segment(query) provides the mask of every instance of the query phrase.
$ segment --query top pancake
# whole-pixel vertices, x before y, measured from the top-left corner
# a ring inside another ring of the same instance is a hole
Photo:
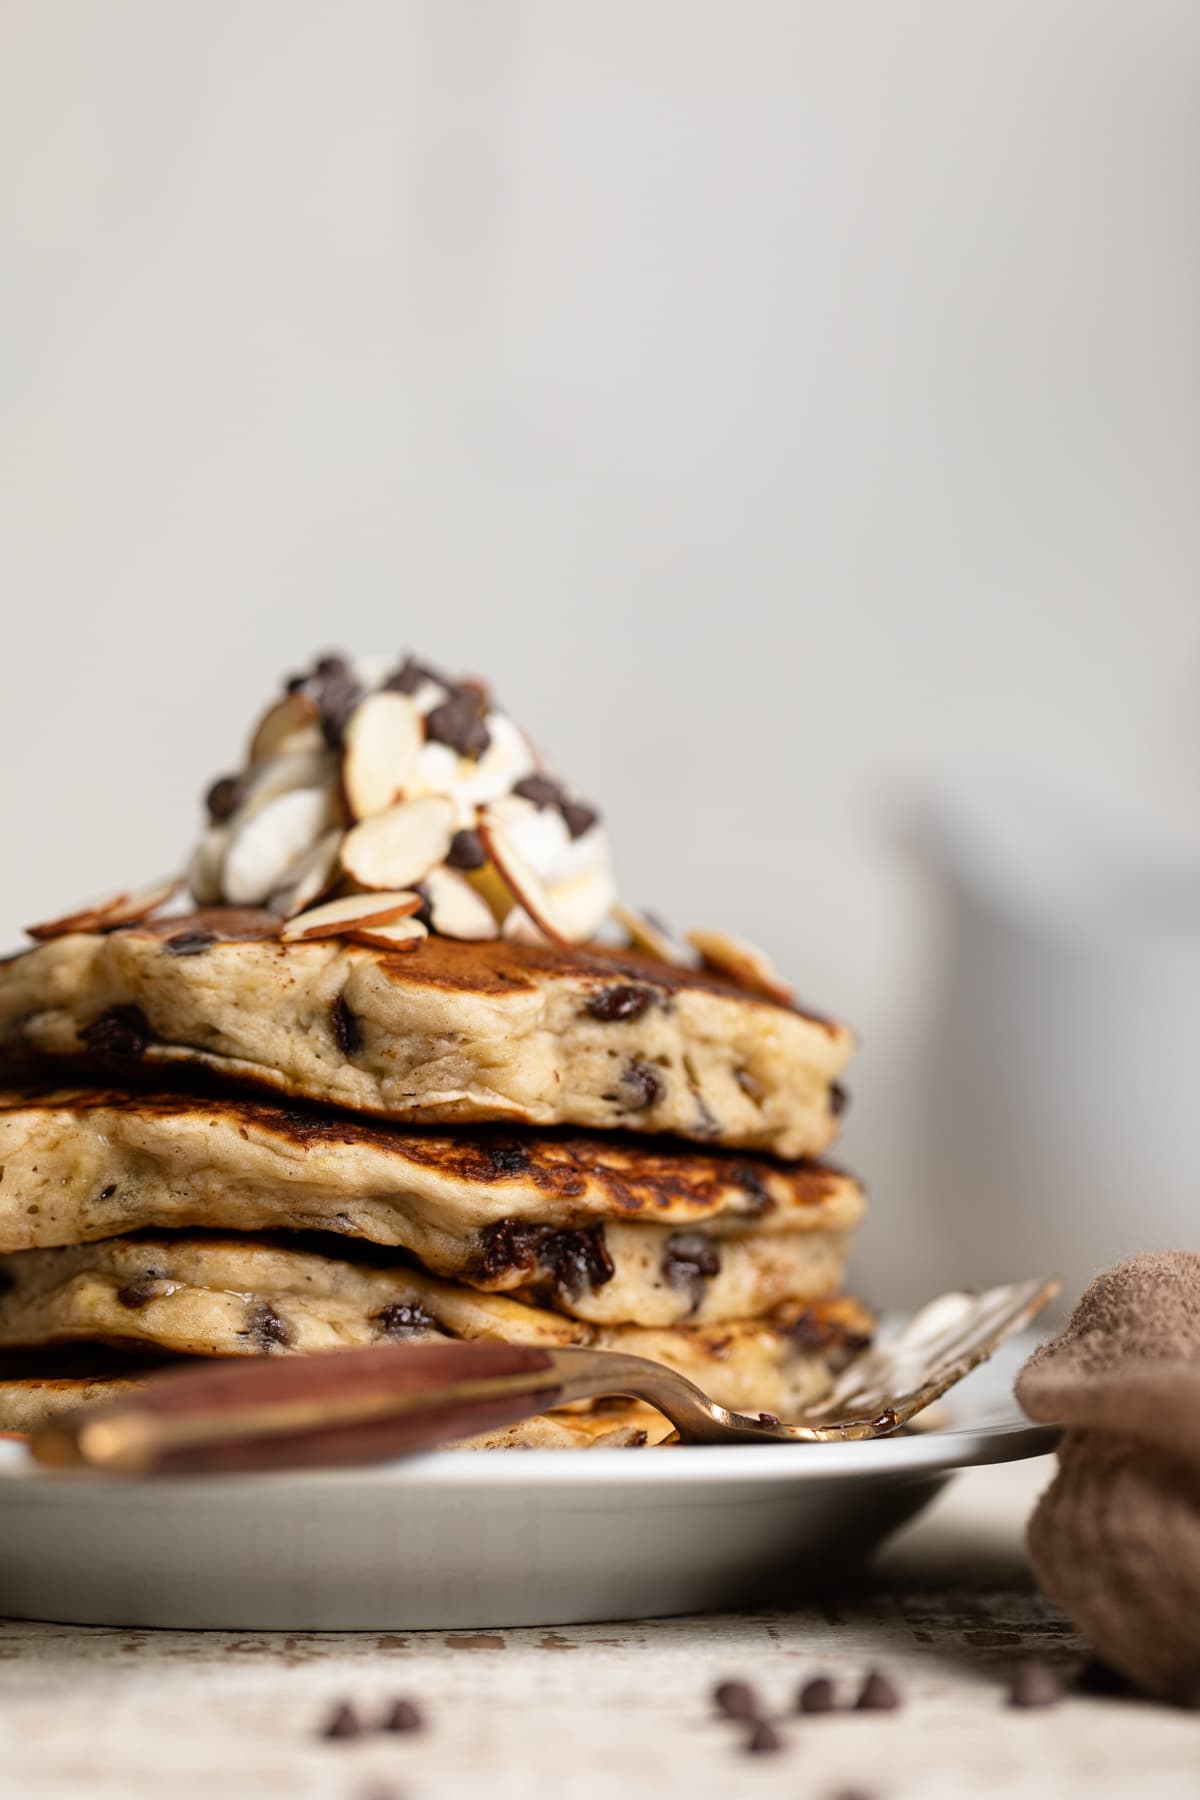
[[[220,909],[101,934],[81,933],[54,939],[0,964],[0,1052],[89,1061],[116,1070],[198,1067],[310,1100],[394,1120],[434,1123],[490,1120],[664,1133],[794,1158],[821,1152],[837,1135],[838,1077],[854,1046],[847,1028],[777,1003],[704,972],[683,969],[635,952],[429,938],[402,955],[335,940],[281,943],[273,915]]]

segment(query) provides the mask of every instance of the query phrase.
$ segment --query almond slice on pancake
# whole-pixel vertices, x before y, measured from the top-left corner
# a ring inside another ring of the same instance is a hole
[[[179,877],[173,875],[139,890],[120,892],[60,918],[28,927],[27,935],[39,942],[79,932],[105,932],[149,918],[166,906],[180,892],[181,882]]]
[[[794,991],[784,980],[765,953],[744,940],[727,933],[708,930],[692,930],[687,933],[689,943],[699,952],[704,966],[784,1005],[792,1004],[795,998]]]
[[[343,740],[341,776],[343,792],[352,818],[358,822],[386,811],[409,788],[416,777],[425,736],[422,716],[411,698],[401,693],[381,691],[368,696],[357,706],[346,727]]]
[[[333,900],[291,917],[279,932],[282,942],[313,941],[329,937],[347,936],[355,931],[385,925],[417,913],[423,904],[421,895],[414,890],[401,889],[397,891],[357,894]]]
[[[457,825],[453,803],[441,796],[428,795],[397,804],[361,822],[346,834],[342,847],[342,862],[347,874],[364,888],[378,890],[412,887],[426,878],[432,869],[444,862]]]

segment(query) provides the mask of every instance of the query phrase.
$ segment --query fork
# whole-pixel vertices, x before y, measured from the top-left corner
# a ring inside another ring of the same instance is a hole
[[[720,1407],[689,1380],[662,1364],[632,1355],[581,1348],[542,1348],[482,1340],[345,1350],[304,1357],[248,1360],[153,1376],[137,1393],[45,1424],[31,1438],[32,1455],[43,1465],[133,1475],[352,1465],[374,1462],[510,1425],[553,1408],[606,1396],[630,1396],[647,1402],[669,1418],[682,1442],[701,1444],[821,1443],[886,1437],[911,1421],[1032,1319],[1059,1289],[1059,1281],[1037,1279],[987,1290],[946,1294],[923,1308],[895,1335],[858,1354],[838,1376],[827,1398],[786,1423],[769,1414],[748,1415]]]

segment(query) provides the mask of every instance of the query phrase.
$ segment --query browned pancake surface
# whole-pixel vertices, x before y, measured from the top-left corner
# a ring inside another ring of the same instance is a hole
[[[674,1136],[793,1159],[823,1152],[836,1134],[841,1098],[838,1078],[854,1046],[850,1032],[701,972],[682,970],[634,953],[428,939],[408,954],[387,953],[338,939],[281,943],[267,915],[208,912],[100,934],[80,933],[53,939],[0,966],[0,1058],[38,1057],[127,1074],[205,1070],[222,1081],[265,1087],[317,1104],[407,1123],[506,1123]]]

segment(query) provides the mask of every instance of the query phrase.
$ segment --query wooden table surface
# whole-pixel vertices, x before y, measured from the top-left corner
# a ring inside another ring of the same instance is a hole
[[[506,1632],[310,1635],[157,1632],[0,1623],[0,1794],[88,1799],[259,1800],[270,1795],[359,1800],[524,1800],[683,1794],[691,1800],[840,1800],[979,1800],[986,1796],[1200,1796],[1200,1718],[1139,1702],[1073,1696],[1051,1709],[1016,1711],[1006,1704],[1008,1675],[1017,1659],[1035,1656],[1070,1677],[1084,1653],[1062,1616],[1036,1593],[1021,1551],[1022,1523],[1051,1466],[1048,1461],[964,1473],[888,1548],[867,1576],[798,1610]],[[775,1710],[787,1714],[800,1681],[827,1671],[847,1696],[873,1667],[885,1670],[904,1696],[899,1712],[783,1718],[780,1753],[748,1756],[738,1728],[715,1715],[709,1697],[716,1680],[748,1678]],[[428,1721],[421,1733],[326,1741],[319,1734],[332,1708],[344,1700],[376,1718],[400,1695],[416,1700]]]

